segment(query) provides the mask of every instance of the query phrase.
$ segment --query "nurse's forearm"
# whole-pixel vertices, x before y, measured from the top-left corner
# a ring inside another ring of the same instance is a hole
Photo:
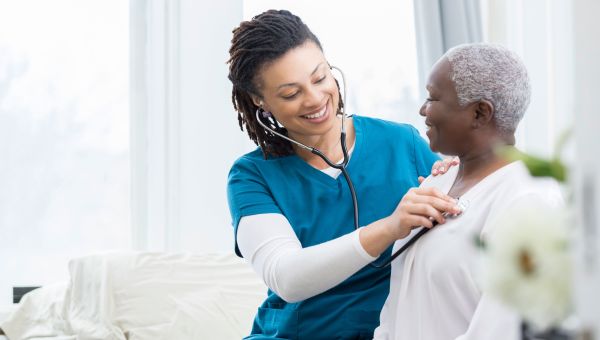
[[[286,218],[279,214],[263,214],[243,217],[238,225],[237,239],[240,251],[245,258],[250,261],[254,269],[263,279],[267,286],[287,302],[295,302],[303,300],[324,292],[339,284],[369,263],[377,259],[370,256],[361,245],[359,238],[359,230],[330,241],[310,247],[303,248]]]
[[[289,302],[298,302],[322,293],[336,286],[364,267],[375,259],[369,256],[362,248],[358,239],[358,231],[321,244],[305,248],[298,249],[280,254],[276,260],[268,261],[270,265],[265,271],[265,278],[280,297]]]

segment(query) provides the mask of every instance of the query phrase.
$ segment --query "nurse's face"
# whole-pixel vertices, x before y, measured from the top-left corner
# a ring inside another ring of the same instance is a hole
[[[339,94],[337,86],[328,64],[322,52],[317,45],[310,41],[293,49],[274,61],[262,67],[256,79],[262,98],[254,98],[255,104],[261,106],[261,100],[263,109],[272,113],[276,120],[286,128],[290,137],[300,140],[306,140],[312,137],[320,137],[332,131],[340,132],[332,128],[337,124],[336,114],[339,102]]]
[[[425,123],[428,128],[427,133],[430,143],[430,147],[433,151],[440,152],[447,155],[460,155],[469,148],[469,133],[471,132],[472,112],[469,104],[462,108],[459,104],[455,87],[450,77],[451,66],[445,57],[435,64],[429,76],[427,86],[428,97],[419,112],[421,116],[425,117]]]

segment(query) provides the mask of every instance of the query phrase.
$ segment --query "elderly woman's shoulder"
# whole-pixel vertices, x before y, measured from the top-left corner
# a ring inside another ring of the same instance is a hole
[[[515,197],[527,197],[531,198],[535,197],[540,200],[544,201],[552,206],[560,206],[564,205],[564,199],[562,189],[560,185],[555,179],[547,177],[533,177],[525,165],[522,161],[516,161],[505,167],[509,170],[502,177],[504,181],[506,189],[510,192],[509,195]]]

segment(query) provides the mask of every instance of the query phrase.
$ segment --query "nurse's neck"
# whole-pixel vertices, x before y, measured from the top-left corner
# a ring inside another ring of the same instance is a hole
[[[340,162],[343,158],[343,152],[341,146],[340,134],[341,128],[341,120],[338,119],[336,124],[333,125],[331,129],[322,135],[306,136],[296,136],[297,140],[305,145],[314,147],[321,151],[327,158],[336,163]],[[294,144],[292,144],[294,150],[296,154],[310,165],[320,170],[330,167],[329,165],[318,156],[309,151]],[[346,136],[346,145],[348,151],[354,146],[355,140],[355,132],[352,118],[345,118]]]

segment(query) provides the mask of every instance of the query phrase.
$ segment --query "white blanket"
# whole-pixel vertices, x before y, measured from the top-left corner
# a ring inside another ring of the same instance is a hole
[[[70,282],[44,287],[27,294],[11,317],[0,325],[10,340],[81,340],[96,339],[111,340],[170,339],[239,339],[249,333],[257,307],[266,296],[266,288],[246,263],[233,255],[208,254],[204,255],[145,253],[132,253],[94,255],[72,260],[69,265]]]

